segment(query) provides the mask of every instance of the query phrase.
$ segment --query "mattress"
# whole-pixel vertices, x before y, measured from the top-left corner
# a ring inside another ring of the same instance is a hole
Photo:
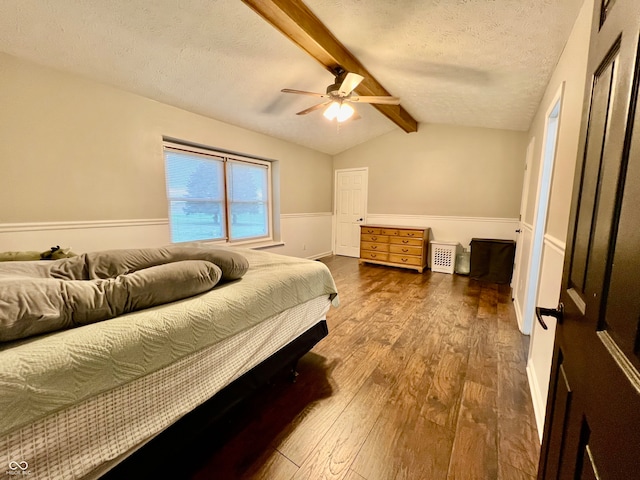
[[[324,318],[331,304],[330,295],[324,294],[271,316],[255,325],[178,360],[156,371],[62,409],[15,430],[0,439],[0,461],[3,465],[26,466],[31,478],[56,479],[94,478],[104,471],[104,465],[110,465],[153,437],[236,379],[264,360]]]

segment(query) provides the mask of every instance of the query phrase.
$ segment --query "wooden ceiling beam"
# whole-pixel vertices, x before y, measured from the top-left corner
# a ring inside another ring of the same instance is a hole
[[[359,95],[386,96],[390,94],[366,69],[360,62],[327,28],[301,0],[241,0],[265,20],[273,26],[319,62],[333,74],[341,67],[348,71],[362,75],[364,79],[356,89]],[[418,123],[401,105],[371,105],[408,133],[417,131]]]

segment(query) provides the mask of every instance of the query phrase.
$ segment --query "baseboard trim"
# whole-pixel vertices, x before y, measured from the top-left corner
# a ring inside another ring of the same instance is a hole
[[[526,371],[529,383],[536,423],[539,440],[542,443],[546,410],[546,399],[542,399],[540,389],[536,377],[533,365],[532,363],[528,362],[526,367]]]
[[[518,301],[517,297],[514,297],[513,303],[519,330],[520,330],[521,333],[525,334],[523,330],[524,320],[522,316],[522,309]],[[525,333],[528,334],[530,333]]]
[[[305,258],[312,260],[316,260],[325,257],[330,256],[334,254],[332,251],[330,251],[322,253],[307,257]]]

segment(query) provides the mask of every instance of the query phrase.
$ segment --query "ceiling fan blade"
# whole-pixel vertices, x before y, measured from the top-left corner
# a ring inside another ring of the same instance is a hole
[[[339,93],[343,96],[347,96],[361,83],[364,78],[363,76],[351,72],[346,75],[339,89]]]
[[[348,101],[353,102],[366,103],[377,104],[400,105],[400,98],[396,97],[388,96],[353,96],[348,99]]]
[[[327,98],[328,96],[327,94],[323,94],[319,93],[304,91],[292,89],[282,89],[281,92],[284,93],[289,93],[306,95],[318,97],[323,98]]]
[[[330,104],[332,102],[330,101],[326,102],[325,102],[318,104],[296,113],[296,115],[305,115],[314,111],[320,109],[325,106]]]

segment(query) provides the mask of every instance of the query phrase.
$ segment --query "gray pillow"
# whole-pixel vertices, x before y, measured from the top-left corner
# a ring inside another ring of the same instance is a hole
[[[187,260],[149,267],[132,273],[119,275],[114,278],[91,280],[66,280],[55,278],[0,277],[0,342],[4,342],[53,331],[92,323],[116,317],[125,313],[179,300],[210,290],[218,283],[222,275],[220,268],[209,262],[201,260]]]
[[[109,250],[84,254],[87,271],[87,278],[108,278],[157,265],[185,260],[205,260],[218,266],[222,272],[222,280],[229,281],[241,278],[247,272],[249,265],[247,259],[239,253],[227,249],[217,248],[205,248],[174,246],[143,249],[117,250]]]
[[[45,278],[55,278],[69,280],[86,280],[111,278],[124,274],[130,273],[154,266],[185,260],[202,260],[210,262],[221,268],[223,281],[237,280],[245,274],[249,267],[248,260],[241,254],[223,247],[169,246],[159,248],[108,250],[82,254],[76,257],[47,262],[0,262],[0,276],[10,275]]]

